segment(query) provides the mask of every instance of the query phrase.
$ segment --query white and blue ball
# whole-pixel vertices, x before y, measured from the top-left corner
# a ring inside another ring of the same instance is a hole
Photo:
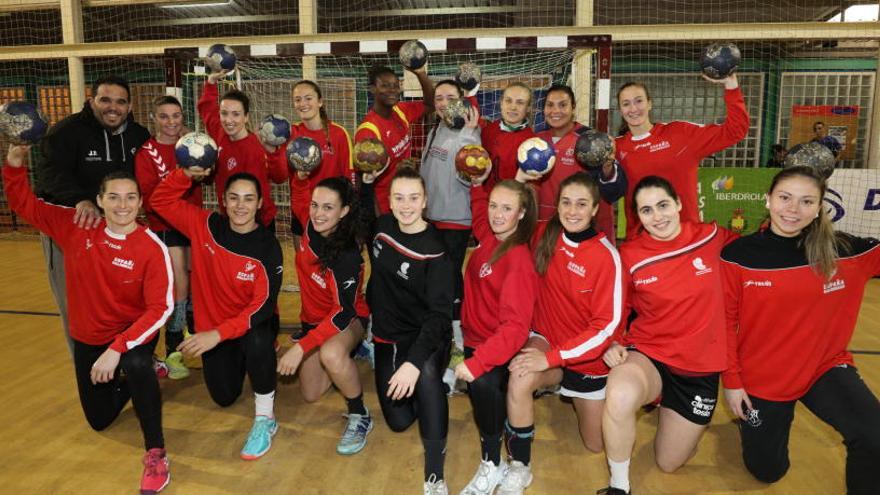
[[[236,55],[232,48],[224,44],[214,44],[209,47],[206,56],[205,61],[209,68],[214,72],[218,72],[221,70],[226,70],[230,71],[234,69],[237,61]]]
[[[291,136],[291,127],[290,123],[284,116],[277,114],[271,114],[262,119],[258,132],[262,142],[275,147],[280,146],[289,140]]]
[[[555,164],[556,158],[555,150],[552,144],[540,137],[533,137],[524,141],[519,147],[517,151],[517,164],[522,171],[533,176],[541,176],[549,172]]]
[[[286,150],[286,154],[291,171],[300,171],[310,173],[321,165],[322,158],[322,152],[320,146],[315,140],[305,136],[299,136],[289,143]]]
[[[14,101],[0,106],[0,130],[13,141],[18,143],[33,144],[40,140],[46,133],[48,129],[48,124],[46,119],[34,104],[26,101]]]
[[[214,167],[218,157],[218,147],[214,140],[207,134],[199,132],[191,132],[180,138],[175,145],[175,157],[179,166],[183,168],[199,167],[203,169],[209,169]]]

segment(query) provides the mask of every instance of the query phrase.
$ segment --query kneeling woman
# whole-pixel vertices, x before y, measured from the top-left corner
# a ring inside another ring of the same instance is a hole
[[[655,441],[656,464],[665,472],[675,471],[695,454],[697,444],[709,424],[716,405],[719,374],[726,367],[723,303],[719,256],[722,248],[734,235],[714,224],[684,222],[680,220],[681,201],[668,180],[655,176],[647,176],[637,184],[631,199],[644,231],[621,247],[621,255],[630,278],[630,301],[636,313],[623,340],[624,345],[615,344],[605,355],[604,360],[611,367],[602,426],[611,478],[605,493],[617,495],[629,494],[629,464],[635,440],[637,411],[643,406],[659,400],[659,420]]]
[[[496,184],[488,198],[482,185],[472,186],[471,203],[473,218],[473,231],[480,245],[471,254],[464,276],[464,301],[462,309],[462,328],[465,358],[455,369],[456,377],[468,382],[468,391],[480,437],[482,459],[473,478],[461,493],[475,495],[491,493],[501,480],[507,469],[507,463],[501,460],[501,442],[506,416],[506,393],[509,376],[507,365],[527,340],[537,292],[537,277],[528,246],[537,224],[537,206],[533,195],[527,186],[513,180],[505,180]]]
[[[277,428],[273,410],[277,376],[276,371],[275,332],[271,323],[281,281],[283,266],[281,248],[273,233],[257,222],[256,215],[262,203],[261,183],[251,174],[243,173],[231,175],[225,184],[224,201],[226,216],[200,209],[181,198],[191,185],[191,177],[208,174],[199,168],[176,169],[153,191],[152,202],[154,210],[176,229],[188,237],[192,244],[192,285],[196,333],[177,347],[186,355],[202,358],[205,383],[213,400],[223,407],[233,404],[241,393],[245,374],[249,376],[255,395],[255,422],[241,453],[242,458],[248,460],[259,458],[268,451]]]
[[[418,172],[410,168],[399,168],[390,181],[390,213],[376,218],[370,247],[371,274],[367,289],[367,299],[373,315],[372,330],[375,349],[375,375],[377,395],[386,422],[393,431],[403,432],[417,419],[425,453],[424,494],[446,494],[448,490],[444,477],[444,461],[448,428],[448,403],[442,377],[449,359],[453,298],[453,268],[439,234],[422,216],[427,202],[424,183]],[[372,177],[365,174],[362,210],[366,213],[373,211]]]
[[[372,430],[373,422],[363,403],[363,394],[359,374],[351,353],[363,338],[369,311],[362,294],[363,262],[360,251],[361,243],[357,236],[361,220],[355,190],[347,178],[339,176],[322,179],[311,193],[311,203],[293,203],[297,220],[306,227],[298,247],[296,258],[297,277],[300,282],[302,306],[300,315],[303,335],[279,361],[277,370],[283,375],[293,375],[299,367],[300,389],[306,401],[315,402],[334,384],[346,399],[348,423],[337,448],[339,454],[356,454],[366,445],[366,435]],[[305,196],[309,194],[308,174],[298,172],[291,180],[294,196]]]
[[[141,483],[141,493],[156,493],[166,486],[170,480],[163,436],[160,388],[151,363],[158,331],[170,315],[174,307],[171,262],[166,248],[155,234],[135,222],[142,201],[135,177],[125,172],[113,172],[102,180],[96,204],[104,210],[105,218],[93,229],[78,228],[75,222],[78,210],[48,204],[36,199],[29,186],[27,170],[23,165],[29,150],[28,146],[11,146],[2,172],[6,195],[12,210],[53,239],[64,252],[70,323],[76,377],[81,405],[89,425],[99,431],[108,427],[131,398],[142,431],[146,450],[143,461],[145,466]],[[125,372],[126,380],[119,380],[119,371]]]
[[[743,459],[748,470],[761,481],[771,483],[781,479],[789,468],[788,439],[797,400],[843,436],[846,447],[846,485],[848,495],[877,494],[880,478],[877,461],[880,456],[880,403],[859,375],[852,355],[847,349],[853,333],[867,282],[880,274],[880,243],[875,239],[865,239],[834,231],[823,204],[827,186],[824,179],[807,167],[792,167],[777,174],[771,184],[767,202],[770,219],[770,228],[730,243],[722,252],[730,365],[722,376],[728,405],[743,421],[740,426]]]
[[[536,269],[539,275],[538,295],[532,322],[533,333],[521,353],[514,358],[509,366],[511,373],[507,394],[508,422],[507,426],[508,446],[512,461],[498,492],[504,494],[521,493],[531,482],[531,444],[535,434],[533,393],[540,388],[561,384],[561,394],[572,399],[583,443],[588,450],[599,453],[602,449],[601,418],[608,369],[601,357],[621,323],[624,303],[623,276],[620,257],[610,240],[595,230],[592,223],[599,208],[600,195],[597,183],[584,171],[569,176],[561,182],[556,202],[557,208],[540,237],[535,252]]]

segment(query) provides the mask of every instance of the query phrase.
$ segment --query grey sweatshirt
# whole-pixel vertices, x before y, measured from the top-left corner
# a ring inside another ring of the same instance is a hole
[[[464,145],[481,143],[479,127],[472,129],[466,127],[459,130],[451,129],[441,122],[428,136],[427,141],[429,145],[423,152],[420,169],[420,173],[426,184],[428,201],[426,215],[429,220],[459,224],[467,226],[471,226],[470,191],[471,184],[459,178],[455,168],[455,156]]]

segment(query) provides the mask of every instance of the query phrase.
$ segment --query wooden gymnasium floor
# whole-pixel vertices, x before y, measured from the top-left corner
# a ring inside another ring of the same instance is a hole
[[[67,493],[135,493],[141,470],[142,443],[134,412],[128,406],[114,425],[100,434],[89,429],[80,410],[72,369],[58,317],[50,295],[39,243],[33,240],[1,240],[0,245],[0,379],[2,383],[0,493],[62,494]],[[367,406],[376,414],[376,426],[364,451],[350,458],[337,455],[334,447],[343,426],[343,399],[332,391],[316,404],[305,404],[298,394],[296,381],[280,383],[275,410],[281,426],[271,451],[259,461],[245,462],[237,455],[254,416],[250,390],[233,406],[222,410],[210,400],[198,372],[183,381],[162,380],[165,437],[171,461],[172,481],[165,494],[295,493],[310,494],[358,493],[367,494],[420,493],[422,456],[416,427],[395,435],[383,423],[374,392],[373,378],[368,366],[361,362]],[[799,405],[790,443],[792,467],[785,479],[770,487],[752,479],[741,465],[737,431],[725,406],[719,409],[693,460],[676,474],[662,474],[653,462],[652,443],[657,414],[641,414],[638,423],[638,438],[632,465],[633,491],[637,494],[788,494],[843,493],[844,449],[838,435]],[[532,454],[535,480],[528,494],[590,494],[607,483],[605,456],[587,453],[581,445],[571,407],[550,396],[537,401],[537,436]],[[479,445],[467,398],[458,395],[450,400],[450,427],[446,473],[451,493],[457,493],[473,474],[479,457]],[[880,394],[880,280],[873,280],[868,289],[852,348],[870,352],[855,356],[864,378],[874,391]],[[292,322],[296,313],[289,294],[281,302],[284,319]]]

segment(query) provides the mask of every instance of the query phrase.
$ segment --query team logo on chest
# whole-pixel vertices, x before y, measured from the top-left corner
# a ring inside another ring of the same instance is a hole
[[[397,272],[397,275],[406,280],[409,280],[408,272],[409,266],[410,268],[410,263],[406,262],[402,262],[399,269]]]
[[[634,286],[647,285],[652,284],[658,281],[659,279],[656,275],[652,275],[652,276],[646,278],[640,279],[634,279],[633,282]]]
[[[580,277],[585,277],[585,268],[582,266],[577,264],[570,260],[567,265],[567,269],[573,273],[574,273]]]
[[[313,271],[310,277],[313,281],[323,289],[326,289],[326,283],[322,277],[317,273]]]
[[[227,161],[227,169],[230,170],[234,169],[237,165],[237,161],[234,157],[230,157]]]
[[[713,272],[712,268],[706,266],[704,262],[701,257],[697,257],[692,260],[692,264],[696,271],[694,275],[699,276]]]
[[[134,266],[134,260],[128,260],[117,257],[114,257],[112,264],[115,266],[123,268],[129,270],[133,270]]]
[[[101,243],[115,250],[121,250],[122,248],[120,245],[109,242],[111,241],[104,239]]]
[[[87,238],[86,240],[85,247],[86,250],[89,250],[93,245],[90,239]]]
[[[239,271],[236,276],[237,279],[241,281],[252,282],[255,280],[255,274],[253,271],[256,267],[256,265],[250,261],[247,261],[244,267],[244,271]]]
[[[85,161],[100,161],[101,159],[97,151],[98,150],[89,150],[85,158]]]
[[[490,265],[488,263],[484,263],[481,267],[479,272],[479,276],[480,278],[484,278],[488,276],[492,273],[492,269]]]
[[[824,284],[823,285],[823,293],[826,294],[837,291],[845,289],[845,281],[841,279],[836,279]]]

